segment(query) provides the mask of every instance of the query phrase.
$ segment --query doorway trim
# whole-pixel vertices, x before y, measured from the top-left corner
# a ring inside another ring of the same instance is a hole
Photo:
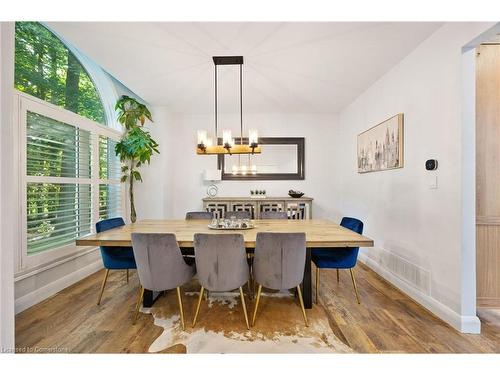
[[[476,206],[476,146],[475,142],[476,128],[476,92],[475,88],[476,78],[476,72],[475,55],[477,46],[500,32],[500,23],[498,23],[469,42],[462,49],[462,68],[461,91],[462,96],[461,147],[462,153],[461,166],[461,199],[462,203],[461,216],[462,235],[461,242],[462,246],[461,253],[461,332],[468,333],[480,333],[481,323],[476,314]]]

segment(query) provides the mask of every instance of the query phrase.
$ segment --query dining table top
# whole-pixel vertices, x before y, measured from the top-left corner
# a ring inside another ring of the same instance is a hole
[[[326,248],[331,247],[371,247],[375,244],[372,239],[345,228],[329,220],[322,219],[290,220],[271,219],[267,220],[253,220],[254,228],[241,230],[216,230],[208,228],[209,220],[160,220],[146,219],[102,232],[81,237],[76,240],[76,246],[132,246],[131,233],[174,233],[180,247],[193,247],[194,233],[240,233],[244,236],[245,247],[250,248],[255,247],[256,236],[258,232],[278,232],[282,233],[293,232],[303,232],[306,236],[306,246]]]

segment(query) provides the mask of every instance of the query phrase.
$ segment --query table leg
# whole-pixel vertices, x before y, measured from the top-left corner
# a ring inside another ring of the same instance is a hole
[[[153,291],[146,289],[144,290],[143,301],[143,307],[148,308],[152,307],[154,303],[160,295],[160,292]]]
[[[304,305],[306,309],[312,309],[312,290],[311,267],[311,249],[307,247],[306,252],[306,259],[305,263],[304,276],[302,284],[302,293]]]

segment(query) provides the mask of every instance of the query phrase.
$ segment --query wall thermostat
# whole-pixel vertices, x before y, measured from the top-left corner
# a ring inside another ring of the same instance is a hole
[[[425,162],[425,166],[426,170],[436,170],[438,167],[438,161],[435,159],[430,159]]]

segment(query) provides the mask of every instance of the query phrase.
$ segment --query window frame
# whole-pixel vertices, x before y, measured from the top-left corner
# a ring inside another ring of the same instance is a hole
[[[17,167],[19,179],[17,182],[19,195],[17,199],[20,209],[18,226],[19,244],[19,253],[16,260],[16,273],[24,273],[57,262],[62,259],[85,253],[96,247],[78,247],[73,243],[41,252],[37,254],[28,255],[27,250],[27,183],[32,182],[67,183],[76,183],[89,184],[91,188],[91,233],[95,233],[95,224],[99,219],[99,184],[115,185],[121,185],[121,203],[123,217],[127,220],[126,193],[124,184],[118,180],[103,179],[99,178],[99,136],[107,137],[116,141],[120,140],[123,133],[55,105],[14,89],[14,121],[16,131],[18,163]],[[84,178],[36,176],[27,176],[27,144],[26,140],[27,132],[27,112],[33,112],[87,131],[91,132],[91,178]]]

